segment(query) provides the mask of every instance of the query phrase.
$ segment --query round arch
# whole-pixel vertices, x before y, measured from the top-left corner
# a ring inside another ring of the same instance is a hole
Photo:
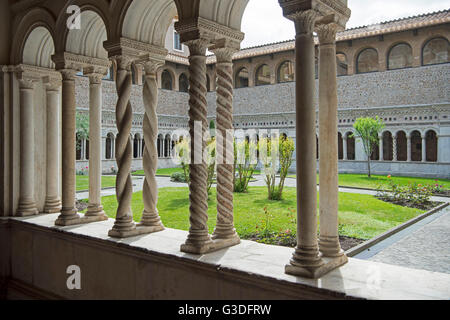
[[[293,62],[289,60],[283,60],[276,68],[277,79],[277,83],[290,82],[294,81],[295,79],[295,66]]]
[[[362,49],[361,49],[357,55],[356,56],[356,72],[358,73],[362,73],[377,72],[379,69],[379,57],[378,50],[375,48],[371,47],[367,47]]]
[[[257,86],[270,84],[271,72],[269,66],[266,64],[261,64],[256,68],[255,75],[255,85]]]
[[[424,41],[421,52],[421,57],[422,65],[430,65],[437,64],[446,63],[450,62],[450,42],[446,37],[442,36],[435,36]]]
[[[409,43],[402,41],[404,42],[399,42],[395,43],[391,46],[387,52],[387,69],[392,70],[412,67],[413,63],[413,51],[411,46]]]
[[[248,87],[249,85],[249,73],[248,68],[244,67],[242,67],[236,72],[235,77],[235,88],[241,88]]]

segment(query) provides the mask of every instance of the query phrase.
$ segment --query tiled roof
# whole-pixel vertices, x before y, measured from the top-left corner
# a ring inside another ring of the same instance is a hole
[[[410,17],[393,20],[371,25],[348,29],[337,34],[337,41],[343,41],[367,37],[413,29],[446,23],[450,23],[450,9],[441,11]],[[256,56],[292,50],[296,49],[294,39],[285,41],[257,46],[243,49],[238,52],[234,55],[233,60],[243,59]],[[208,64],[215,63],[215,56],[208,56],[207,61]],[[316,44],[318,44],[318,39],[316,38]]]

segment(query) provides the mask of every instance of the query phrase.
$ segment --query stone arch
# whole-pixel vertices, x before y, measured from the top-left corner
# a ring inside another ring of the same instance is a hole
[[[54,34],[55,26],[55,21],[52,14],[43,8],[35,8],[26,13],[15,25],[14,28],[16,31],[12,41],[10,61],[15,65],[22,63],[24,63],[24,56],[29,52],[38,52],[38,48],[43,53],[45,52],[44,48],[47,48],[48,42],[45,46],[40,45],[36,39],[35,49],[25,50],[25,47],[29,41],[37,35],[30,36],[33,31],[39,27],[45,28],[52,40],[53,50],[49,50],[54,52],[55,48]],[[37,61],[45,61],[47,65],[53,65],[51,60],[41,58]],[[27,57],[27,61],[32,59],[31,57]],[[35,63],[32,65],[43,66]],[[45,40],[44,39],[41,35],[41,40]],[[32,43],[28,43],[29,47]]]
[[[397,161],[407,161],[407,141],[406,134],[403,130],[396,132],[396,145]]]
[[[381,159],[379,160],[392,161],[393,159],[393,137],[391,132],[389,131],[384,131],[382,135],[382,139],[383,159]]]
[[[160,77],[161,88],[167,90],[174,90],[175,86],[175,76],[173,72],[170,68],[166,68],[162,69]]]
[[[123,3],[117,2],[121,7],[119,10],[120,14],[115,32],[116,38],[125,37],[134,40],[155,45],[160,47],[164,47],[166,34],[169,27],[177,13],[177,8],[173,0],[128,0]]]
[[[422,159],[422,143],[421,132],[417,130],[415,130],[410,133],[410,140],[411,148],[410,146],[411,154],[411,161],[421,161]]]
[[[184,72],[180,74],[178,79],[179,85],[179,91],[182,92],[188,92],[189,90],[189,80],[186,74]]]
[[[437,64],[446,63],[450,62],[450,42],[446,37],[442,36],[434,36],[434,37],[425,41],[422,47],[421,57],[422,65],[430,65]]]
[[[425,134],[426,146],[426,158],[425,160],[429,162],[437,162],[438,150],[438,139],[436,131],[432,130],[428,130]]]
[[[61,10],[56,23],[56,30],[62,30],[56,34],[56,48],[55,50],[57,54],[66,51],[67,45],[70,40],[68,40],[70,33],[74,34],[70,37],[74,37],[87,34],[92,35],[94,34],[93,29],[88,29],[95,25],[92,24],[95,20],[90,20],[83,22],[84,18],[81,19],[82,28],[79,30],[71,30],[67,28],[67,8],[72,5],[76,5],[81,8],[81,16],[91,18],[95,16],[96,20],[99,17],[104,27],[104,31],[106,31],[106,38],[103,34],[104,39],[111,39],[110,16],[109,3],[105,0],[73,0],[67,2]],[[74,53],[93,57],[97,57],[94,55],[83,53],[86,49],[81,38],[76,43],[80,47],[75,50],[71,46],[70,49],[76,51]],[[103,50],[103,43],[95,43],[95,39],[93,43],[87,44],[88,47],[95,48],[100,51]],[[84,12],[91,12],[86,16],[85,16]],[[100,25],[98,19],[96,27]],[[89,28],[83,28],[84,25]],[[71,31],[77,31],[75,33]]]
[[[163,156],[162,147],[163,139],[163,135],[161,134],[159,134],[157,140],[157,146],[158,154],[158,158],[162,158]]]
[[[255,75],[254,80],[255,78],[255,86],[266,85],[271,83],[270,78],[271,78],[271,74],[270,67],[269,68],[268,64],[261,64],[256,68]]]
[[[77,30],[78,29],[69,30],[67,34],[65,49],[64,51],[80,55],[103,59],[108,59],[108,55],[103,46],[103,42],[107,40],[107,30],[105,22],[102,18],[96,11],[89,10],[85,10],[80,13],[81,25],[81,29]]]
[[[375,48],[371,47],[367,47],[360,50],[358,54],[356,56],[356,73],[360,73],[377,72],[379,69],[379,57],[378,50]]]
[[[411,45],[406,42],[399,42],[392,45],[389,49],[387,55],[387,69],[392,70],[413,67],[413,51]]]
[[[339,160],[343,160],[344,159],[343,148],[343,140],[341,132],[338,132],[338,158]]]
[[[54,64],[51,58],[55,51],[53,39],[48,29],[42,26],[37,26],[39,27],[34,28],[28,36],[24,44],[22,60],[24,64],[47,68],[54,68]]]
[[[295,66],[293,62],[289,60],[285,60],[278,64],[276,68],[277,82],[280,83],[287,82],[291,82],[295,80]]]
[[[347,143],[347,159],[350,160],[355,160],[356,156],[355,151],[355,138],[351,135],[353,135],[353,132],[350,131],[345,134],[346,139]]]
[[[242,67],[236,72],[235,77],[235,88],[241,88],[248,87],[249,85],[249,73],[248,68],[244,67]]]
[[[136,133],[133,138],[133,158],[139,158],[140,154],[140,142],[141,138],[139,133]]]
[[[110,132],[110,133],[107,134],[105,144],[105,158],[109,160],[114,158],[114,151],[113,153],[114,146],[114,142],[115,138],[114,134]]]

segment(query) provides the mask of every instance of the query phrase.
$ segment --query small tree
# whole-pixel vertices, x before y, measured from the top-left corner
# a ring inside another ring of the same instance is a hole
[[[385,126],[381,119],[377,116],[375,119],[370,117],[362,118],[357,119],[353,126],[356,132],[355,134],[352,134],[352,137],[361,138],[365,152],[367,157],[368,173],[368,177],[371,178],[370,163],[370,158],[374,150],[379,144],[379,140],[378,138],[379,134],[384,127]]]
[[[268,200],[281,200],[285,181],[289,169],[292,163],[292,159],[294,150],[294,141],[290,138],[271,138],[273,139],[265,138],[260,140],[259,144],[260,156],[260,160],[262,164],[265,177],[265,181],[268,189]],[[276,184],[276,175],[278,171],[278,164],[279,166],[280,178],[278,186]]]
[[[82,140],[86,140],[89,139],[89,116],[87,113],[81,112],[77,112],[76,115],[76,130],[78,138]],[[78,140],[76,146],[77,150],[80,150],[81,146]]]
[[[238,142],[234,141],[234,192],[243,193],[248,192],[248,184],[253,175],[255,169],[257,164],[256,158],[256,154],[257,144],[253,141],[249,141],[245,139]]]

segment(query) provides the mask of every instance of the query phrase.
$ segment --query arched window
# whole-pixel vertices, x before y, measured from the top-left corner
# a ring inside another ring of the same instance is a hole
[[[163,156],[163,149],[162,151],[163,140],[162,135],[159,135],[157,141],[158,158],[162,158]]]
[[[179,78],[179,91],[182,92],[188,92],[189,90],[189,86],[188,77],[183,73],[182,73]]]
[[[423,48],[422,53],[422,65],[428,65],[437,64],[450,62],[450,45],[448,40],[444,38],[435,38],[428,41]]]
[[[355,139],[352,135],[352,132],[348,132],[346,133],[347,141],[347,159],[350,160],[355,160]]]
[[[320,152],[319,145],[319,138],[316,134],[316,159],[319,159],[320,155],[319,150]]]
[[[89,138],[85,139],[85,160],[89,160],[89,155],[90,157],[89,153],[90,149],[89,144]]]
[[[170,156],[170,146],[171,144],[170,139],[171,141],[170,135],[166,135],[165,139],[164,148],[164,157],[166,158]]]
[[[173,80],[171,75],[169,71],[168,70],[164,70],[161,75],[161,88],[167,90],[173,90]]]
[[[435,162],[437,161],[438,143],[437,135],[435,131],[431,130],[426,133],[426,161]]]
[[[403,131],[399,131],[396,136],[397,154],[397,161],[407,161],[407,142],[406,133]]]
[[[145,147],[145,140],[143,137],[141,147],[141,155],[145,154],[144,153]]]
[[[374,72],[378,71],[379,66],[378,53],[375,49],[371,48],[367,48],[360,52],[357,58],[357,73],[363,73]]]
[[[245,68],[241,68],[237,73],[235,79],[235,88],[239,88],[248,87],[249,85],[249,75],[248,70],[244,67]]]
[[[137,83],[136,79],[137,81],[136,76],[136,68],[134,64],[131,65],[131,70],[132,84],[136,84]]]
[[[270,80],[271,74],[270,76],[270,71],[269,67],[265,64],[263,64],[257,69],[255,79],[255,86],[264,85],[270,84]]]
[[[338,53],[336,54],[337,70],[337,76],[349,75],[348,74],[348,64],[346,55],[342,53]]]
[[[379,149],[379,145],[376,143],[374,143],[372,147],[371,161],[372,160],[379,160],[380,158]]]
[[[393,159],[393,140],[391,132],[387,131],[383,133],[383,158],[382,160],[388,161],[392,161]]]
[[[410,139],[411,147],[411,160],[414,161],[421,161],[422,155],[422,142],[421,135],[419,131],[413,131],[411,134],[411,141]]]
[[[210,78],[207,74],[206,76],[206,84],[207,92],[210,92],[211,91],[210,84],[211,86],[210,79]]]
[[[106,138],[106,142],[105,147],[106,147],[105,154],[105,158],[108,159],[113,159],[113,156],[114,136],[112,133],[108,133]]]
[[[294,81],[295,77],[294,72],[294,64],[290,61],[285,61],[279,66],[278,71],[278,76],[277,74],[278,82],[281,83],[286,82],[290,82]]]
[[[338,133],[338,159],[341,160],[344,158],[343,155],[343,140],[342,135],[339,131]]]
[[[139,134],[135,134],[133,141],[133,158],[135,158],[135,159],[139,157],[139,142],[140,138]]]
[[[76,135],[76,160],[82,160],[83,148],[83,141],[81,137],[80,133],[77,132]]]
[[[405,43],[401,43],[392,47],[389,52],[388,57],[388,69],[391,70],[405,68],[412,67],[413,57],[412,53],[412,49],[410,45]]]

